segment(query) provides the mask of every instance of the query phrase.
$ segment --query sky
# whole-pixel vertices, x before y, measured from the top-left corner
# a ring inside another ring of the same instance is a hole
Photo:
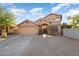
[[[79,15],[79,3],[2,3],[1,5],[7,10],[11,12],[15,15],[17,25],[18,24],[22,22],[27,19],[33,21],[35,21],[42,18],[51,13],[60,14],[62,15],[62,24],[64,22],[65,23],[69,23],[69,19],[68,21],[67,17],[75,15]]]

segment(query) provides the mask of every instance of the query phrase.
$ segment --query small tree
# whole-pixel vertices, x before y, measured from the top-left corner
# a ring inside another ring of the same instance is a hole
[[[71,26],[72,24],[72,28],[77,28],[79,23],[79,15],[74,15],[74,16],[67,18],[71,21],[70,24]]]
[[[64,28],[71,28],[73,26],[66,23],[63,23],[61,26],[62,30]]]
[[[5,35],[1,37],[3,37],[6,36],[7,38],[7,30],[6,32],[7,26],[9,28],[13,25],[15,25],[15,18],[13,14],[7,11],[1,7],[0,8],[0,23],[2,34],[3,35]]]

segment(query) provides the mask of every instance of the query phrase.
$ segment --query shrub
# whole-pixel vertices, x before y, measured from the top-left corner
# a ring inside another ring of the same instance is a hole
[[[7,32],[2,32],[2,38],[7,38]]]
[[[72,25],[69,25],[65,23],[64,22],[61,26],[61,28],[72,28]]]
[[[58,27],[55,25],[50,25],[48,28],[49,31],[52,32],[56,32]]]

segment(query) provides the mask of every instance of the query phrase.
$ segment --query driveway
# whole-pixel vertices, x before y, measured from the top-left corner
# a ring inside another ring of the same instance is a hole
[[[51,36],[53,37],[49,36],[45,39],[44,40],[42,36],[16,36],[16,37],[9,39],[8,39],[4,41],[0,42],[0,55],[5,56],[79,56],[79,40],[71,39],[61,36]]]
[[[32,37],[26,36],[15,36],[13,37],[9,37],[11,38],[4,40],[6,41],[1,41],[0,44],[0,55],[3,56],[17,56],[21,55],[25,47],[28,46],[28,45],[32,39]]]

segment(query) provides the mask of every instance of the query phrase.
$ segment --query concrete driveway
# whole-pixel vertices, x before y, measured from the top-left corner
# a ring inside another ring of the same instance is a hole
[[[43,39],[43,37],[41,36],[16,36],[16,37],[9,39],[8,39],[5,41],[0,42],[0,55],[5,56],[79,56],[79,40],[71,39],[61,36],[54,36],[50,37],[52,36],[45,38],[47,39]]]

